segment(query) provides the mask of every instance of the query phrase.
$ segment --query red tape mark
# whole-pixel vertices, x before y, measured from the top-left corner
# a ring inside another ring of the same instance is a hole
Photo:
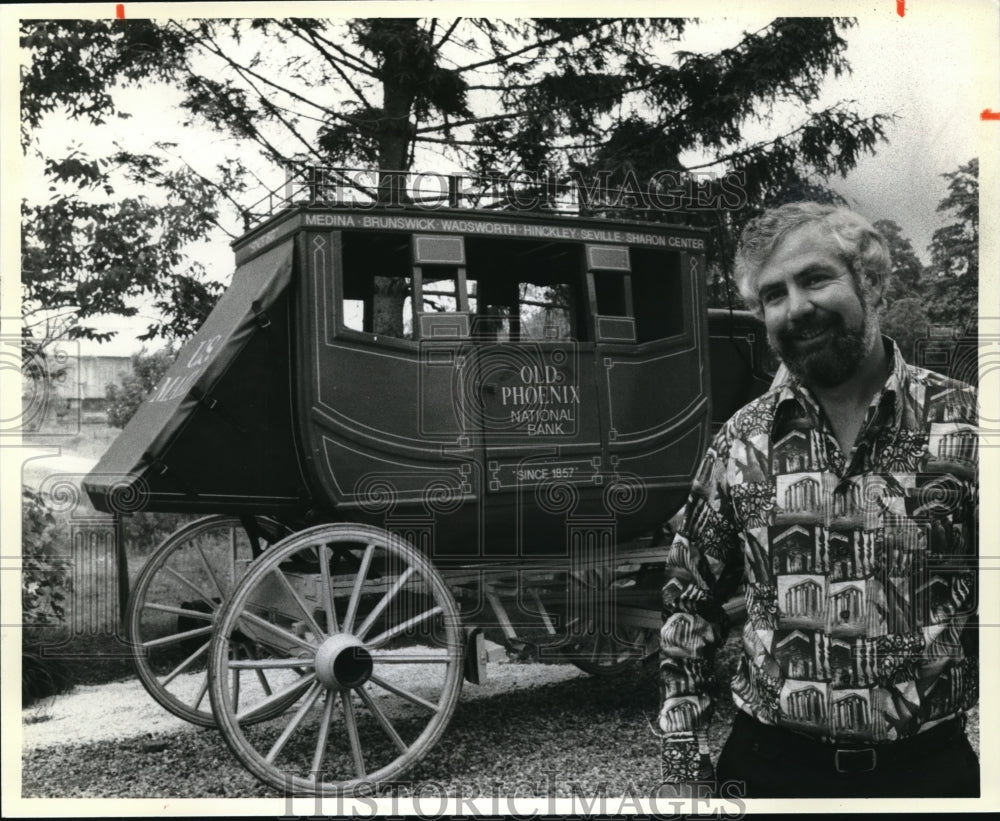
[[[903,17],[905,16],[905,0],[896,0],[896,8],[898,16]]]
[[[124,4],[116,4],[116,19],[125,19]]]
[[[981,120],[1000,120],[1000,112],[995,112],[988,108],[982,111],[980,115]]]

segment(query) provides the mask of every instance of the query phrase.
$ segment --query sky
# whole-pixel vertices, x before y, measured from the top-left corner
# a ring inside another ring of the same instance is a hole
[[[895,0],[865,4],[823,4],[822,13],[860,14],[858,26],[845,32],[852,74],[828,80],[817,105],[852,99],[860,115],[893,114],[897,119],[887,127],[888,142],[878,145],[876,157],[863,157],[856,170],[843,179],[835,178],[829,184],[871,220],[892,219],[900,225],[922,261],[929,261],[928,247],[934,230],[946,219],[935,210],[948,189],[943,175],[981,153],[983,138],[992,139],[995,149],[1000,122],[982,122],[978,116],[985,107],[1000,110],[1000,77],[996,54],[1000,40],[1000,18],[996,0],[948,3],[937,0],[906,4],[902,18]],[[122,95],[123,106],[135,116],[125,124],[114,123],[115,131],[91,132],[77,124],[52,118],[42,137],[56,152],[71,138],[92,146],[117,137],[136,147],[157,140],[174,140],[194,164],[220,149],[217,136],[181,127],[182,116],[171,107],[176,96],[167,91],[129,91]],[[782,9],[769,4],[755,5],[751,14],[740,10],[747,7],[707,2],[699,4],[703,24],[689,28],[682,47],[693,50],[715,50],[736,41],[742,31],[758,29]],[[127,355],[142,346],[136,339],[150,320],[142,315],[131,321],[113,316],[94,324],[119,331],[117,340],[104,344],[82,342],[84,354]],[[229,239],[221,233],[192,253],[223,281],[233,271]],[[681,3],[662,0],[654,5],[639,3],[621,7],[634,13],[690,13]],[[782,125],[780,112],[776,124],[760,128],[759,137],[766,138]],[[29,166],[28,185],[37,180],[38,166]],[[512,15],[510,4],[492,4],[500,13]],[[820,13],[800,3],[797,13]],[[596,5],[582,9],[606,13],[607,9]],[[435,4],[432,11],[445,17],[442,5]]]
[[[848,34],[848,57],[854,68],[853,76],[830,84],[826,92],[841,91],[844,96],[857,99],[865,112],[879,111],[899,115],[888,131],[889,144],[880,146],[876,157],[865,157],[848,178],[832,185],[872,219],[889,218],[900,224],[924,263],[930,259],[926,249],[943,216],[934,211],[947,190],[947,181],[940,176],[979,155],[982,132],[996,125],[979,120],[980,112],[1000,100],[1000,79],[985,58],[992,40],[994,52],[1000,39],[1000,18],[994,13],[991,27],[987,16],[963,12],[980,4],[953,4],[948,14],[929,16],[912,9],[905,17],[866,19]]]

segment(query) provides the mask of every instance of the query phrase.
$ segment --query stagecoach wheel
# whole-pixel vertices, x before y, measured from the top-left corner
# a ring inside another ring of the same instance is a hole
[[[236,757],[257,777],[287,794],[333,794],[359,784],[392,781],[420,760],[441,736],[457,704],[463,677],[463,634],[457,608],[447,587],[430,562],[406,541],[378,528],[361,525],[320,525],[281,541],[252,565],[220,612],[210,652],[210,695],[219,728]],[[232,684],[234,672],[252,670],[272,674],[292,665],[296,666],[303,676],[258,704],[246,705]],[[233,660],[231,648],[239,633],[254,636],[262,651],[256,660]],[[291,697],[296,702],[280,716],[248,727],[263,710]]]
[[[290,531],[271,519],[256,517],[250,533],[236,516],[215,515],[194,521],[169,536],[153,553],[136,580],[128,606],[126,626],[135,668],[145,688],[158,703],[173,714],[199,726],[215,726],[208,695],[208,651],[215,614],[255,556]],[[231,651],[243,657],[256,653],[250,642],[234,643]],[[266,692],[272,689],[270,682],[258,679],[257,686]]]
[[[624,593],[623,581],[615,578],[612,568],[597,568],[569,575],[569,602],[568,631],[570,638],[565,650],[566,658],[579,669],[594,676],[613,676],[632,668],[658,649],[658,631],[648,628],[622,624],[617,607],[621,602],[619,594]]]

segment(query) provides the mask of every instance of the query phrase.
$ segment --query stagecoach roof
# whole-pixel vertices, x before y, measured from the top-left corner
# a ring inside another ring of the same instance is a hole
[[[381,207],[325,207],[300,203],[280,210],[232,243],[238,262],[253,256],[283,238],[303,229],[474,236],[496,238],[526,239],[653,247],[704,254],[708,243],[708,229],[680,224],[633,219],[615,216],[575,215],[561,212],[456,208]]]

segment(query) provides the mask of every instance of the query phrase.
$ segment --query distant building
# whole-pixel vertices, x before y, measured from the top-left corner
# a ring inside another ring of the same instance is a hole
[[[106,419],[107,397],[107,385],[116,384],[131,371],[131,356],[71,356],[61,362],[54,359],[48,363],[54,375],[46,384],[25,374],[22,392],[22,410],[25,430],[38,430],[63,427],[80,423],[104,423]]]

